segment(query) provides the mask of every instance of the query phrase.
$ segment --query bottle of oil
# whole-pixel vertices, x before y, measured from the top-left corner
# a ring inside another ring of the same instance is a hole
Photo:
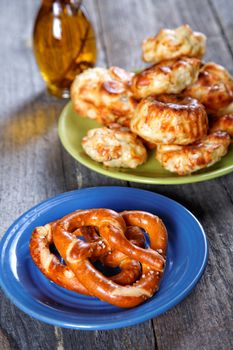
[[[48,90],[54,95],[61,97],[69,97],[69,88],[75,76],[90,67],[93,67],[96,61],[96,42],[94,32],[92,26],[85,10],[80,0],[43,0],[37,16],[35,23],[33,35],[33,43],[35,56],[40,70],[43,77],[46,82]]]

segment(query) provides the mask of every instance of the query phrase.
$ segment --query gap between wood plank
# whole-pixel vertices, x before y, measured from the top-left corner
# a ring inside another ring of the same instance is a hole
[[[99,0],[97,0],[97,5],[99,18],[102,35],[102,46],[105,53],[106,63],[108,68],[110,66],[110,62],[107,51],[107,46],[105,36],[105,32],[103,26],[103,20],[101,14],[101,12],[99,4]],[[156,335],[152,320],[149,321],[151,327],[154,338],[155,348],[154,350],[158,350],[158,347]],[[128,181],[126,181],[126,187],[132,187],[130,182]]]
[[[219,16],[215,6],[211,0],[207,0],[208,3],[214,17],[218,26],[223,39],[228,49],[230,54],[232,57],[233,59],[233,50],[227,36],[225,32],[224,25],[223,27],[222,22],[220,16]],[[233,199],[230,192],[229,191],[227,186],[221,180],[221,184],[230,200],[233,205]]]
[[[220,32],[225,43],[232,57],[233,57],[233,51],[231,46],[225,33],[224,27],[222,25],[221,20],[215,7],[211,0],[207,0],[208,3],[213,15],[220,30]]]
[[[62,329],[58,327],[55,326],[54,329],[55,334],[57,342],[57,349],[55,350],[64,350],[64,342],[63,338]]]
[[[0,327],[0,349],[3,350],[19,350],[19,349],[14,340],[10,335],[6,333],[6,331],[1,328],[3,327]]]

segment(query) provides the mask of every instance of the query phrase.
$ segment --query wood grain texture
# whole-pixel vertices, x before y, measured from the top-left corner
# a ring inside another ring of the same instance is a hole
[[[12,343],[11,345],[7,335],[6,336],[0,328],[0,340],[1,350],[8,350],[13,349],[13,346],[15,350],[16,348]]]
[[[219,28],[220,28],[223,39],[231,52],[232,56],[233,54],[233,24],[232,20],[233,2],[230,0],[208,0],[216,21],[218,24]]]
[[[91,332],[79,331],[80,332],[73,331],[69,331],[65,333],[64,340],[64,349],[70,349],[68,350],[76,349],[77,343],[79,350],[93,349],[100,350],[107,350],[111,349],[116,350],[120,349],[123,350],[128,350],[133,349],[138,350],[145,349],[152,350],[157,349],[154,337],[150,334],[149,322],[145,322],[145,323],[132,327],[114,330],[104,331],[95,331]]]
[[[233,264],[232,255],[232,202],[221,180],[215,180],[200,184],[180,186],[144,186],[140,185],[136,187],[144,188],[164,194],[181,202],[197,216],[204,226],[210,241],[210,253],[208,267],[201,281],[191,295],[179,305],[153,321],[157,340],[158,349],[232,349],[233,329],[232,298],[230,297],[232,286],[232,268]],[[98,1],[103,14],[101,20],[106,41],[107,55],[110,63],[122,66],[128,69],[132,69],[141,65],[140,57],[141,53],[140,45],[141,41],[146,35],[155,33],[163,26],[177,26],[183,23],[188,23],[195,29],[205,33],[207,37],[207,47],[206,60],[213,60],[226,66],[229,70],[233,69],[231,52],[222,36],[222,31],[215,19],[215,15],[207,1],[156,1],[156,6],[154,1],[138,2],[130,1],[130,6],[125,6],[125,2],[118,1],[110,4],[106,1]],[[232,182],[232,175],[228,175],[225,179]],[[110,18],[114,12],[114,23]],[[130,26],[126,19],[130,17]]]
[[[200,282],[190,295],[182,303],[158,318],[133,327],[109,331],[84,332],[52,327],[31,318],[20,311],[0,292],[0,350],[19,349],[27,350],[48,349],[66,350],[81,349],[136,349],[197,350],[233,349],[233,342],[232,261],[233,185],[233,176],[229,175],[220,179],[198,184],[179,186],[145,186],[134,184],[130,185],[151,190],[168,196],[183,204],[195,214],[204,226],[210,242],[210,254],[208,267]],[[97,174],[74,161],[62,147],[57,137],[57,123],[58,117],[66,101],[57,100],[47,94],[35,63],[31,46],[31,32],[34,16],[41,1],[25,0],[23,6],[16,0],[1,0],[0,36],[1,41],[0,70],[0,99],[0,145],[1,149],[0,194],[1,236],[14,219],[33,205],[46,198],[68,190],[92,186],[128,185],[123,181],[119,181]],[[231,0],[148,0],[144,1],[134,0],[84,0],[92,19],[98,39],[98,66],[118,65],[131,70],[142,66],[140,45],[143,38],[156,32],[162,27],[172,27],[188,22],[194,29],[204,32],[208,38],[207,60],[211,59],[226,66],[233,74],[232,45],[233,31],[231,22],[232,4]]]
[[[222,35],[224,41],[228,47],[231,54],[230,60],[226,62],[225,53],[221,54],[221,50],[217,50],[219,56],[222,55],[223,59],[222,65],[226,64],[226,67],[230,69],[231,74],[233,74],[233,23],[232,19],[233,7],[233,2],[230,0],[209,0],[209,2],[217,22],[218,22]],[[233,204],[233,178],[230,176],[221,178],[220,180],[226,191],[230,197]]]
[[[31,32],[34,16],[39,2],[25,1],[23,7],[16,1],[12,1],[10,7],[8,1],[1,1],[2,14],[0,24],[1,41],[0,74],[1,83],[0,90],[1,100],[0,109],[1,119],[0,123],[1,141],[1,175],[0,179],[1,199],[1,236],[10,224],[21,214],[33,205],[46,198],[52,196],[65,190],[65,186],[61,160],[61,147],[57,137],[56,125],[58,115],[64,103],[50,97],[44,92],[44,85],[39,75],[32,52],[31,43]],[[56,349],[56,339],[53,328],[30,318],[18,309],[1,293],[0,308],[1,329],[12,349]]]

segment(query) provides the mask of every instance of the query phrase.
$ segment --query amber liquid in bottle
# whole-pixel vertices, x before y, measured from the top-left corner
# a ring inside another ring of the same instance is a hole
[[[72,82],[77,74],[88,68],[93,67],[96,61],[96,42],[94,32],[85,10],[80,1],[74,0],[43,0],[35,22],[33,37],[34,52],[40,70],[43,77],[46,82],[48,90],[54,95],[61,97],[69,97],[69,90]]]

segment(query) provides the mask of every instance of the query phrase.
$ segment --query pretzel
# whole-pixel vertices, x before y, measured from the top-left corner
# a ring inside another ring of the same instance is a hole
[[[137,226],[145,230],[148,234],[150,239],[150,243],[151,247],[164,257],[166,256],[167,242],[167,231],[165,226],[162,221],[159,217],[144,211],[123,211],[121,214],[127,226]]]
[[[162,249],[164,248],[159,248],[160,239],[154,239],[152,232],[148,232],[151,240],[151,248],[144,249],[129,242],[125,236],[126,226],[124,219],[121,215],[111,210],[105,209],[93,209],[89,210],[78,211],[68,215],[59,221],[54,230],[54,242],[60,254],[80,282],[88,289],[89,293],[94,295],[100,299],[120,307],[132,307],[137,305],[152,296],[158,288],[165,262],[165,258],[153,249]],[[122,286],[112,281],[96,270],[89,260],[95,251],[91,245],[92,243],[83,242],[75,236],[74,232],[78,228],[85,226],[94,226],[98,228],[100,236],[110,245],[112,249],[117,249],[126,255],[130,258],[136,258],[142,265],[142,274],[140,279],[131,286]],[[154,233],[157,226],[158,232],[163,237],[162,242],[166,238],[166,229],[161,224],[157,217],[154,217]],[[143,215],[139,221],[142,228],[147,227],[147,222],[143,222]],[[126,216],[129,221],[134,216]]]
[[[45,276],[55,283],[65,288],[81,294],[89,295],[90,294],[86,288],[79,282],[72,271],[59,260],[57,256],[50,251],[50,247],[53,243],[53,230],[58,221],[36,228],[33,232],[30,243],[30,252],[34,261],[37,266]],[[102,253],[107,254],[106,259],[103,260],[105,265],[113,267],[119,266],[121,270],[118,274],[109,278],[122,285],[130,284],[136,281],[141,272],[141,267],[139,262],[128,258],[115,250],[112,254],[109,247],[103,250],[98,249],[93,259],[96,260]],[[99,246],[103,248],[103,244],[95,230],[94,227],[84,227],[75,230],[75,235],[84,237],[88,241],[94,242],[99,241]],[[126,233],[127,237],[135,244],[140,246],[144,246],[144,236],[140,229],[133,227],[128,227]]]
[[[67,289],[77,292],[77,293],[89,295],[88,291],[79,281],[71,270],[61,262],[56,255],[50,252],[50,247],[53,243],[53,235],[52,233],[57,222],[53,222],[44,226],[37,227],[33,232],[30,242],[30,253],[34,262],[44,275],[52,281],[57,284]]]
[[[122,285],[129,285],[133,283],[140,277],[141,273],[141,264],[136,260],[130,258],[118,250],[116,249],[99,259],[106,266],[112,267],[113,268],[118,267],[122,270],[119,273],[109,278],[116,283]],[[145,238],[143,232],[138,227],[134,226],[127,227],[125,236],[131,243],[143,248],[145,245]]]
[[[121,285],[129,285],[133,283],[140,277],[141,273],[141,264],[136,260],[129,258],[118,250],[111,251],[109,247],[109,250],[107,254],[100,257],[100,261],[104,264],[102,265],[113,268],[119,267],[121,271],[115,275],[108,277],[113,281]],[[144,235],[141,230],[137,227],[129,226],[131,227],[127,227],[125,235],[130,242],[140,247],[145,247],[145,239]],[[99,239],[99,235],[96,233],[95,229],[91,230],[89,229],[82,232],[85,239],[89,242],[95,241]],[[91,262],[95,261],[97,259],[94,257],[92,257]],[[85,226],[80,229],[83,230]],[[78,228],[77,233],[79,229]]]

